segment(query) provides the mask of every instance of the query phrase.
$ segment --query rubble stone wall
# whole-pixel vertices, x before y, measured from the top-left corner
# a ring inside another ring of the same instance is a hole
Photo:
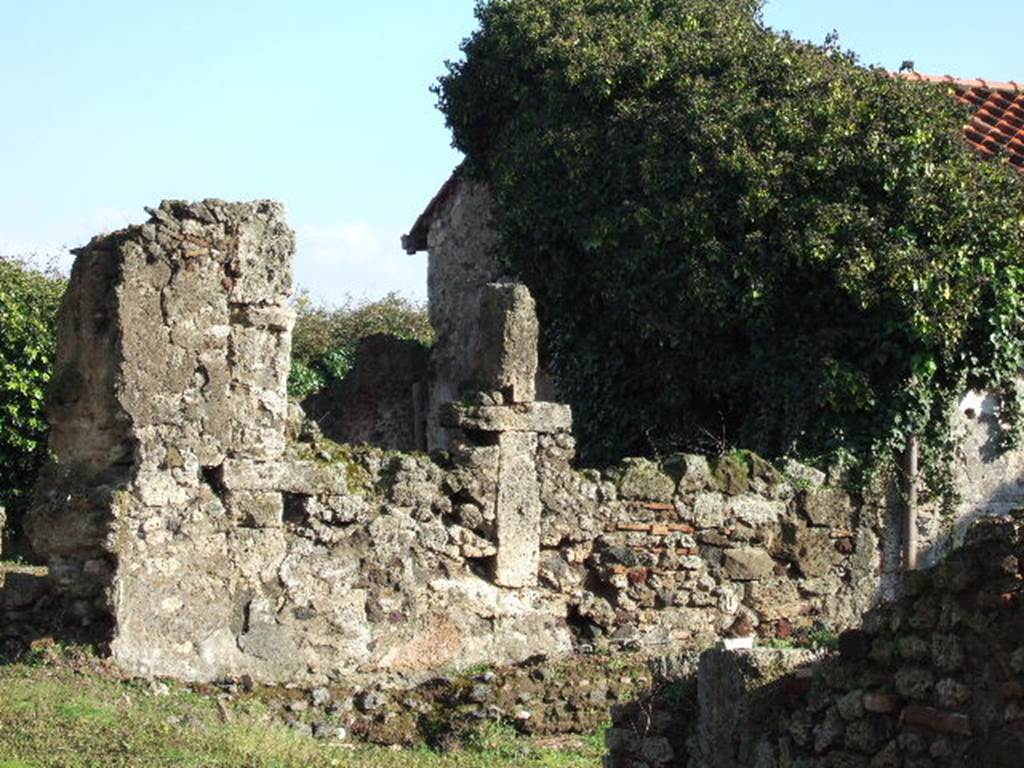
[[[697,664],[692,656],[656,685],[654,695],[614,709],[606,765],[657,768],[750,768],[763,766],[813,768],[938,768],[970,766],[1010,768],[1021,764],[1024,735],[1024,518],[1018,511],[1011,516],[982,518],[968,533],[965,544],[940,565],[908,575],[900,598],[866,612],[862,626],[839,635],[838,652],[822,656],[807,651],[764,649],[704,652]]]

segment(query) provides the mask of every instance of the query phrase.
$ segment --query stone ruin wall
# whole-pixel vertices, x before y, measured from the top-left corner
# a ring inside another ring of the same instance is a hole
[[[487,283],[502,279],[501,266],[496,254],[497,234],[494,225],[494,200],[487,183],[466,179],[458,170],[442,191],[441,204],[431,210],[425,248],[429,251],[429,288],[431,321],[439,335],[433,351],[428,433],[429,448],[448,445],[450,434],[435,420],[438,407],[463,395],[461,387],[474,379],[476,362],[486,346],[480,342],[479,296]],[[922,504],[918,514],[919,564],[934,565],[961,542],[971,524],[981,517],[1003,514],[1024,504],[1024,449],[1005,450],[999,398],[990,392],[967,391],[951,415],[954,435],[959,444],[954,469],[954,482],[960,498],[952,515],[942,511],[939,504]],[[542,399],[556,399],[556,382],[542,369],[536,383]],[[894,548],[889,558],[898,557],[898,548]]]
[[[907,577],[902,598],[867,612],[860,627],[840,635],[838,653],[763,648],[737,651],[715,649],[660,665],[654,694],[613,709],[614,726],[608,733],[607,768],[899,768],[1018,768],[1024,748],[1024,517],[1019,510],[1012,515],[982,518],[967,534],[965,545],[941,564]]]
[[[360,340],[356,348],[352,367],[342,380],[333,382],[324,390],[306,397],[300,404],[308,417],[316,422],[325,436],[338,443],[363,443],[405,452],[426,451],[426,401],[429,377],[428,370],[430,350],[417,341],[401,339],[383,334],[374,334]]]
[[[884,564],[880,545],[890,524],[885,506],[858,503],[807,468],[791,465],[784,476],[756,457],[740,454],[711,463],[698,456],[675,456],[660,464],[633,459],[605,472],[574,470],[570,411],[563,405],[536,401],[536,318],[530,294],[517,284],[488,283],[478,292],[481,337],[494,354],[480,355],[473,367],[481,388],[439,408],[437,422],[452,438],[449,449],[428,456],[333,444],[285,395],[292,316],[288,303],[293,238],[277,205],[164,202],[147,223],[94,241],[79,253],[61,318],[51,449],[55,458],[40,480],[28,529],[72,615],[82,622],[111,623],[113,659],[129,672],[197,680],[250,677],[269,682],[426,677],[438,671],[564,655],[575,650],[701,648],[728,631],[786,635],[817,622],[847,627],[874,601]]]
[[[429,252],[428,273],[429,318],[437,336],[431,358],[431,381],[427,407],[427,443],[430,450],[449,447],[454,435],[440,423],[440,408],[463,397],[462,385],[475,378],[475,369],[481,348],[480,329],[481,294],[485,285],[500,279],[500,269],[496,253],[497,236],[492,224],[493,200],[487,185],[478,182],[460,181],[454,193],[445,202],[429,227],[427,238]]]
[[[266,488],[226,488],[224,475],[276,465],[285,453],[286,383],[290,360],[292,231],[284,224],[282,207],[274,203],[228,204],[211,201],[193,204],[163,203],[146,224],[96,239],[79,251],[59,320],[50,448],[55,459],[37,484],[37,504],[25,524],[34,548],[47,557],[51,575],[67,598],[70,611],[82,621],[115,620],[114,654],[127,668],[173,667],[175,657],[194,657],[183,676],[201,676],[239,653],[224,643],[228,626],[238,625],[240,603],[259,605],[261,586],[280,544],[274,523],[280,519],[282,496]],[[253,615],[248,629],[259,631]]]

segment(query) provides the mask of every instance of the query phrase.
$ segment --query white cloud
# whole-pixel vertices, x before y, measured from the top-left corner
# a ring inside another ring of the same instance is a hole
[[[298,287],[308,290],[314,299],[329,303],[341,303],[348,296],[374,299],[393,291],[421,301],[426,297],[426,254],[408,256],[401,248],[399,231],[374,227],[362,221],[323,227],[297,227],[296,283]]]

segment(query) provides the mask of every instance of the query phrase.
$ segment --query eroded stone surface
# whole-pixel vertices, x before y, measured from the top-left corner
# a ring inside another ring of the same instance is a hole
[[[571,430],[572,420],[570,407],[563,404],[547,402],[536,402],[511,405],[471,405],[460,402],[454,402],[446,405],[442,410],[441,421],[447,427],[468,431],[491,432],[524,432],[547,433],[566,432]]]
[[[538,364],[539,330],[534,300],[525,286],[517,283],[490,283],[484,287],[481,298],[480,317],[481,343],[475,376],[477,387],[501,392],[506,403],[522,403],[535,401]]]
[[[500,458],[500,470],[496,516],[498,546],[495,569],[495,580],[498,585],[510,587],[522,587],[536,585],[540,547],[541,503],[536,464],[537,450],[537,435],[529,432],[512,432],[502,434],[499,440]]]

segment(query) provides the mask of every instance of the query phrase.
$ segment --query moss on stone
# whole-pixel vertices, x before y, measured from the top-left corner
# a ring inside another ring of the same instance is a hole
[[[750,488],[750,474],[745,451],[733,451],[713,459],[712,469],[714,481],[720,490],[729,495],[739,495],[745,493]]]
[[[378,466],[382,463],[385,452],[381,449],[366,445],[339,444],[327,438],[319,437],[315,443],[294,442],[291,447],[294,454],[297,458],[324,466],[340,467],[344,474],[348,492],[365,497],[376,497],[382,495],[379,485],[378,473],[371,470],[374,465]]]
[[[740,495],[750,490],[752,480],[757,479],[771,486],[776,486],[786,481],[785,477],[767,460],[752,451],[737,449],[721,455],[712,461],[712,469],[714,480],[719,489],[729,495]]]
[[[623,460],[621,467],[614,474],[619,494],[624,499],[658,502],[670,502],[675,494],[676,482],[656,463],[650,460],[641,458],[628,458]]]

